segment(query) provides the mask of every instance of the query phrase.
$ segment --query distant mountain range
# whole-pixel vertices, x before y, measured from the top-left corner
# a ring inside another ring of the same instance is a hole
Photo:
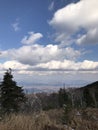
[[[25,87],[24,92],[29,94],[30,93],[40,93],[44,92],[49,93],[56,92],[60,89],[58,88],[26,88]]]
[[[63,84],[62,87],[59,87],[59,86],[49,87],[48,85],[47,87],[30,87],[30,88],[28,87],[28,88],[24,88],[24,91],[25,93],[41,93],[41,92],[47,92],[47,93],[57,92],[61,88],[65,87],[65,88],[70,88],[71,87],[71,88],[77,88],[77,89],[81,89],[83,90],[85,89],[88,88],[89,90],[90,88],[96,88],[98,86],[98,81],[89,84],[85,83],[84,85],[83,84],[80,85],[80,84],[75,85],[75,84]],[[85,84],[87,84],[86,86]],[[82,85],[83,85],[83,86]]]
[[[97,89],[98,87],[98,81],[94,82],[83,87],[80,88],[82,89],[91,89],[93,88]]]

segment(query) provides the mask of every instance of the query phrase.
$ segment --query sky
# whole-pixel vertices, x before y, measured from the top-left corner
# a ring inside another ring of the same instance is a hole
[[[97,55],[98,49],[98,0],[20,0],[0,0],[0,80],[2,81],[3,76],[5,71],[9,68],[13,69],[14,80],[20,85],[24,87],[37,87],[42,88],[49,87],[47,88],[58,87],[62,87],[65,83],[65,86],[69,85],[78,86],[83,86],[84,84],[93,82],[98,80],[98,53]]]

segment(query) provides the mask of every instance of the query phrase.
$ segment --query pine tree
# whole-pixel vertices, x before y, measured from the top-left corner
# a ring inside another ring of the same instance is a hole
[[[59,106],[62,107],[63,107],[64,104],[66,104],[66,105],[71,103],[71,102],[68,96],[68,93],[65,88],[60,88],[59,92],[58,93]]]
[[[13,76],[11,72],[13,71],[10,69],[8,70],[6,71],[8,72],[5,72],[3,79],[2,83],[1,81],[0,89],[1,93],[0,91],[0,102],[1,110],[5,115],[5,113],[8,114],[12,112],[18,112],[20,107],[20,104],[25,101],[26,97],[25,99],[25,95],[22,88],[16,85],[18,84],[13,80]]]
[[[90,90],[86,88],[84,91],[84,99],[86,107],[94,107],[94,103],[91,93],[90,95]]]

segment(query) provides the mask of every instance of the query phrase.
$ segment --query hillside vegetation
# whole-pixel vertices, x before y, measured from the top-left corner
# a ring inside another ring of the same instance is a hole
[[[45,111],[38,114],[24,115],[26,114],[16,114],[18,115],[12,114],[10,115],[5,117],[1,122],[0,120],[0,130],[98,130],[98,110],[94,108],[93,109],[89,108],[88,109],[82,110],[74,110],[69,113],[69,122],[70,120],[69,124],[62,124],[62,120],[63,110],[59,110],[57,109]],[[78,112],[80,112],[80,115],[78,115]]]
[[[59,92],[47,93],[26,94],[25,95],[22,88],[18,86],[16,82],[12,79],[13,77],[11,72],[10,68],[4,75],[3,81],[1,82],[0,89],[0,130],[98,130],[98,81],[95,82],[86,86],[79,88],[71,88],[65,89],[67,88],[60,88]]]

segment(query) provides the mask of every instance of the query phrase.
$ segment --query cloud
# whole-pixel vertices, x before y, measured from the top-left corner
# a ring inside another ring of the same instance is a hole
[[[98,29],[95,28],[95,29],[88,30],[90,31],[85,34],[81,36],[79,36],[81,37],[77,39],[76,43],[80,45],[83,44],[97,44],[98,42]]]
[[[15,32],[19,31],[20,30],[19,23],[17,20],[16,22],[12,24],[12,26]]]
[[[47,63],[37,65],[37,67],[43,68],[55,71],[65,71],[63,70],[68,71],[96,71],[97,70],[98,72],[98,62],[96,62],[85,60],[82,62],[77,62],[69,60],[65,60],[63,61],[51,61]]]
[[[9,68],[13,68],[11,69],[18,71],[18,73],[26,73],[31,74],[35,73],[39,75],[46,71],[46,74],[52,73],[56,72],[57,74],[60,70],[63,73],[65,71],[70,73],[70,75],[72,71],[79,72],[79,71],[82,72],[92,72],[90,73],[97,72],[98,74],[98,62],[91,61],[87,60],[85,60],[82,62],[77,62],[70,60],[56,61],[58,60],[52,60],[48,62],[44,63],[39,63],[36,65],[29,65],[23,64],[15,60],[9,60],[11,61],[7,61],[3,63],[0,63],[0,70],[5,70]]]
[[[32,45],[25,45],[19,48],[15,49],[11,49],[3,51],[1,51],[1,53],[0,58],[4,60],[4,59],[8,61],[4,62],[6,63],[0,64],[0,68],[9,68],[21,70],[21,72],[30,71],[88,71],[98,71],[98,62],[91,61],[87,60],[85,60],[81,62],[78,61],[78,57],[79,58],[86,52],[79,50],[75,50],[74,48],[70,47],[61,47],[58,45],[49,44],[45,46],[45,45],[34,44]]]
[[[12,61],[8,61],[4,62],[3,66],[2,64],[3,67],[1,68],[5,69],[12,68],[10,69],[19,70],[25,70],[29,68],[30,66],[29,65],[25,65],[21,63],[17,62],[19,61],[13,60]]]
[[[90,61],[86,60],[80,64],[80,69],[83,70],[97,70],[98,72],[98,62]]]
[[[26,46],[23,46],[17,49],[11,49],[6,51],[2,51],[0,57],[4,59],[5,58],[7,57],[8,58],[12,60],[16,60],[23,64],[34,65],[41,63],[49,62],[53,60],[61,61],[65,59],[74,60],[75,60],[80,57],[82,52],[78,50],[75,50],[72,48],[71,47],[61,48],[57,45],[54,45],[50,44],[45,46],[36,44],[32,45]]]
[[[21,43],[29,45],[29,44],[33,44],[41,38],[44,36],[40,33],[29,32],[28,35],[30,36],[24,36],[24,37],[21,41]]]
[[[2,76],[4,72],[2,72],[8,69],[8,68],[12,68],[15,80],[16,81],[22,86],[27,87],[35,87],[40,86],[44,87],[48,85],[49,86],[57,86],[61,87],[61,85],[69,83],[71,85],[73,85],[73,83],[76,85],[84,86],[83,82],[84,83],[88,81],[89,82],[93,82],[97,80],[98,74],[98,62],[91,61],[87,60],[85,60],[82,62],[77,62],[70,60],[66,60],[60,61],[54,60],[44,63],[39,63],[35,65],[30,65],[22,64],[21,62],[14,60],[9,60],[2,63],[0,63],[0,77],[2,80],[1,75],[2,73]]]
[[[48,8],[51,12],[54,8],[54,1],[52,1]]]
[[[81,35],[80,39],[85,39],[83,40],[82,40],[80,44],[87,43],[87,45],[90,41],[91,39],[92,43],[98,43],[98,39],[96,37],[96,36],[98,32],[97,29],[98,31],[98,2],[95,0],[80,0],[80,1],[76,3],[72,3],[68,5],[63,8],[56,11],[53,17],[50,21],[49,24],[55,28],[58,35],[56,35],[56,40],[59,42],[65,41],[65,45],[66,43],[66,39],[74,39],[74,37],[77,41],[78,35],[79,34],[81,34],[80,37]],[[81,33],[81,29],[84,29],[85,31],[85,36],[87,38],[82,38],[84,37]],[[93,37],[90,37],[90,33],[94,31],[95,29],[96,31],[94,32],[95,36],[93,34]],[[61,37],[60,39],[57,37]],[[94,40],[95,38],[96,40]]]

